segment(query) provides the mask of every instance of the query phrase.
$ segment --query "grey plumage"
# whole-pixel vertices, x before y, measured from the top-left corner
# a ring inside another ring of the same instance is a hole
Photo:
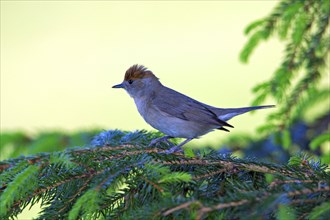
[[[214,110],[215,108],[202,103],[189,97],[171,89],[167,87],[163,86],[160,90],[156,92],[156,94],[151,101],[151,104],[161,111],[165,112],[173,117],[177,117],[183,120],[191,121],[218,126],[223,126],[234,127],[223,120],[219,119],[217,114]],[[175,99],[171,98],[175,96]]]
[[[225,122],[238,115],[254,110],[266,108],[275,107],[273,105],[261,106],[246,107],[240,108],[218,108],[205,104],[176,91],[164,86],[162,86],[155,92],[150,100],[150,106],[158,111],[173,117],[179,118],[186,121],[192,121],[200,124],[201,125],[205,125],[205,127],[211,127],[215,129],[230,131],[223,127],[229,127],[233,128],[233,126]],[[201,131],[200,135],[195,136],[197,137],[203,135],[205,131]],[[175,96],[175,99],[171,98]]]
[[[234,128],[227,121],[236,116],[254,110],[273,107],[273,105],[236,108],[219,108],[207,105],[178,92],[162,85],[157,77],[149,70],[143,66],[138,65],[134,65],[126,71],[124,82],[118,85],[113,86],[113,88],[124,88],[134,100],[139,112],[146,122],[168,136],[152,141],[151,146],[159,141],[165,141],[169,143],[167,139],[174,137],[186,138],[186,140],[177,146],[170,148],[169,153],[179,150],[181,146],[193,139],[203,135],[215,129],[227,131],[229,127]]]
[[[215,108],[213,111],[218,115],[219,119],[226,121],[229,120],[234,117],[241,114],[246,113],[250,111],[261,109],[270,108],[275,107],[275,105],[267,105],[263,106],[254,106],[250,107],[232,108]]]

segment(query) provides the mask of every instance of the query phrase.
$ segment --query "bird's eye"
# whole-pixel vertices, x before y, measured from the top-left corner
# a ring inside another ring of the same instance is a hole
[[[128,83],[131,84],[133,83],[133,80],[128,80]]]

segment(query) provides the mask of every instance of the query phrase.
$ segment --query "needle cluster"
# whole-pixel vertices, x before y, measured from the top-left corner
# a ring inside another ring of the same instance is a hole
[[[311,117],[309,111],[314,108],[323,109],[318,114],[324,114],[329,113],[330,109],[329,70],[330,34],[330,1],[326,0],[281,0],[269,16],[254,22],[246,28],[245,34],[249,36],[249,40],[241,52],[240,57],[241,61],[247,63],[254,49],[262,42],[269,39],[273,36],[276,36],[286,44],[283,58],[280,65],[274,72],[270,79],[255,86],[253,90],[256,96],[252,104],[259,105],[266,102],[267,99],[275,100],[278,110],[268,116],[267,123],[260,128],[259,131],[267,134],[277,131],[282,139],[282,143],[287,147],[291,145],[289,127],[299,119],[304,118],[310,121]],[[329,131],[324,134],[320,134],[322,140],[329,140],[329,138],[324,138],[324,135],[330,136]]]
[[[0,215],[1,219],[13,218],[29,205],[41,204],[41,212],[38,219],[186,219],[200,219],[221,217],[224,219],[255,218],[262,216],[264,220],[279,217],[286,220],[289,214],[304,219],[325,219],[329,213],[328,204],[330,197],[330,175],[326,170],[326,166],[302,156],[293,157],[287,165],[279,165],[270,163],[260,162],[254,158],[250,159],[239,159],[213,151],[201,154],[190,151],[185,154],[180,153],[164,154],[168,146],[148,147],[148,143],[158,135],[141,131],[131,133],[116,130],[105,131],[96,136],[89,146],[70,148],[60,152],[44,153],[1,161],[0,166]]]

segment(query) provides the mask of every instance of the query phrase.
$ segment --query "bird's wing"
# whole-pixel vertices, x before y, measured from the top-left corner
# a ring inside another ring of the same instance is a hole
[[[152,97],[151,101],[151,105],[162,113],[165,114],[182,119],[182,120],[193,121],[200,123],[208,124],[212,124],[219,127],[225,126],[234,127],[222,120],[217,117],[216,113],[210,110],[209,106],[205,105],[204,104],[171,89],[166,87],[164,87],[161,91],[157,91],[157,93]]]

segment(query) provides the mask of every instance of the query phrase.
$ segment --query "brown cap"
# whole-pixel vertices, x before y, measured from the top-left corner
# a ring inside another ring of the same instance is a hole
[[[149,70],[145,67],[145,66],[136,64],[132,66],[126,71],[124,80],[133,80],[140,79],[148,77],[155,77],[155,75]]]

